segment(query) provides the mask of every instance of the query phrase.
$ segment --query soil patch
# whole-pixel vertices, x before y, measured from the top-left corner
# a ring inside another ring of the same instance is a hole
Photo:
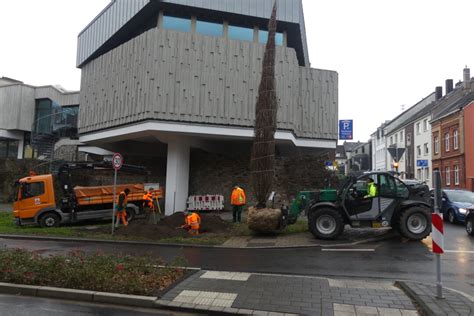
[[[160,239],[174,237],[187,237],[189,236],[188,232],[178,227],[184,224],[184,213],[179,212],[167,217],[166,217],[154,225],[143,219],[134,220],[126,227],[120,227],[115,234],[120,236],[133,237],[140,237],[148,239]],[[200,234],[225,234],[230,232],[232,228],[231,223],[225,221],[218,215],[200,214],[201,220],[201,225]]]

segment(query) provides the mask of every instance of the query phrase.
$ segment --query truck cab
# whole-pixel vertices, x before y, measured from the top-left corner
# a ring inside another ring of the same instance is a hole
[[[59,216],[57,214],[56,209],[55,194],[53,184],[53,177],[50,173],[46,175],[32,176],[23,178],[17,181],[16,185],[15,198],[13,206],[13,212],[16,225],[39,224],[42,226],[55,226],[53,222],[60,220]]]

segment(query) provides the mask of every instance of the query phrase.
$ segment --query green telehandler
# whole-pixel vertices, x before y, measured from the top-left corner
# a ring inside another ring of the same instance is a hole
[[[420,240],[426,238],[431,233],[431,216],[432,210],[430,201],[429,188],[425,186],[408,186],[389,172],[371,172],[349,177],[339,189],[327,189],[312,191],[300,191],[290,206],[282,208],[282,227],[293,224],[297,221],[298,217],[304,213],[308,218],[308,227],[310,231],[316,238],[327,240],[336,239],[343,233],[345,225],[349,225],[354,228],[385,228],[390,227],[396,230],[403,236],[411,240]],[[376,196],[369,196],[367,190],[369,177],[373,180],[377,189]]]

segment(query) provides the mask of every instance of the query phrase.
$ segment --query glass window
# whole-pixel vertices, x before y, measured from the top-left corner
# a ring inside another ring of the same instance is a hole
[[[416,130],[417,134],[420,134],[420,123],[417,123],[416,126]]]
[[[390,145],[394,144],[393,143],[393,138],[391,135],[390,140]]]
[[[458,165],[455,165],[454,168],[454,179],[455,185],[459,185],[459,169]]]
[[[421,169],[417,169],[417,178],[418,180],[422,180],[422,170]]]
[[[417,146],[417,156],[421,156],[421,146]]]
[[[395,137],[395,142],[397,145],[398,141],[398,134],[396,134]]]
[[[405,198],[405,199],[409,197],[409,191],[406,185],[401,181],[397,179],[395,179],[396,185],[396,193],[397,197],[401,198]]]
[[[35,182],[31,183],[23,183],[22,186],[22,199],[24,199],[41,196],[45,193],[44,187],[44,183],[42,182]]]
[[[449,186],[451,184],[450,179],[450,167],[446,167],[445,170],[445,177],[446,181],[445,181],[447,186]]]
[[[400,133],[400,141],[403,142],[403,136],[404,134],[402,130]]]
[[[51,100],[47,99],[43,99],[41,100],[37,100],[36,104],[35,113],[35,131],[39,133],[46,134],[51,133],[52,129],[52,116],[53,106]]]
[[[259,37],[259,43],[266,44],[268,40],[268,31],[263,30],[259,30],[258,39]],[[283,45],[283,33],[278,33],[278,31],[275,35],[275,41],[276,45],[281,46]]]
[[[395,197],[396,195],[397,189],[393,178],[387,176],[382,174],[381,176],[380,174],[380,196],[383,197]]]
[[[197,20],[199,21],[196,21],[196,32],[203,35],[216,36],[222,36],[224,28],[222,23],[217,23],[201,21]]]
[[[459,134],[457,130],[455,130],[453,136],[453,142],[454,142],[453,146],[456,151],[459,147]]]
[[[449,135],[449,133],[446,133],[445,136],[445,151],[448,152],[449,152],[450,148]]]
[[[8,141],[6,140],[0,140],[0,158],[7,158],[8,150]]]
[[[423,180],[428,180],[430,177],[430,168],[426,168],[425,171],[425,179]]]
[[[426,132],[428,129],[428,121],[426,118],[423,122],[423,130]]]
[[[424,154],[425,156],[429,154],[429,148],[428,143],[425,143],[424,146]]]
[[[434,150],[435,154],[438,154],[439,152],[439,138],[440,137],[436,136],[434,138]]]
[[[8,150],[7,157],[10,158],[16,158],[18,157],[18,153],[19,141],[9,141],[8,144]]]
[[[249,41],[253,41],[254,37],[254,29],[229,25],[228,31],[228,35],[229,39],[242,40]]]
[[[407,134],[406,138],[407,144],[407,146],[410,146],[411,144],[411,134]]]
[[[178,31],[185,32],[190,32],[191,30],[191,20],[186,18],[182,18],[170,16],[163,16],[163,20],[162,27],[165,29]]]

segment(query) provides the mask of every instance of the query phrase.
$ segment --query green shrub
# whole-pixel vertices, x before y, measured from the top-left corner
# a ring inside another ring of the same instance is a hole
[[[163,290],[184,275],[185,271],[181,266],[185,265],[182,259],[178,259],[169,265],[164,265],[162,261],[144,257],[120,256],[100,253],[88,254],[78,251],[72,252],[66,255],[42,256],[38,254],[19,249],[11,250],[0,250],[0,282],[78,289],[138,295],[156,295],[158,291]]]

